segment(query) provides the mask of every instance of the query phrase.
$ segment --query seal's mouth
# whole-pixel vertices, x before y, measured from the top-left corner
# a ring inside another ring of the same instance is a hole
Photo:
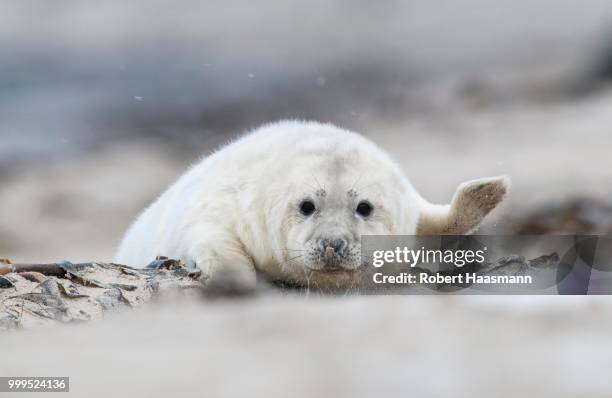
[[[323,274],[351,274],[358,273],[361,267],[355,268],[345,268],[340,266],[334,265],[327,265],[321,268],[316,268],[306,267],[309,271],[318,273]]]
[[[333,247],[328,246],[324,248],[320,245],[316,247],[306,248],[307,254],[299,257],[305,257],[299,263],[295,264],[307,272],[320,275],[342,275],[347,276],[356,274],[360,272],[365,264],[361,263],[355,252],[355,247],[349,246],[348,249],[342,248],[338,249]]]

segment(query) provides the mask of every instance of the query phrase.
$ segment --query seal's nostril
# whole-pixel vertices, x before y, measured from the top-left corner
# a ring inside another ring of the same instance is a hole
[[[327,247],[329,246],[329,240],[325,239],[320,239],[318,242],[318,246],[320,251],[323,252],[325,252]]]
[[[347,244],[346,240],[342,239],[337,239],[330,241],[329,244],[334,250],[337,254],[342,254],[346,248]]]
[[[342,255],[346,249],[348,245],[346,239],[322,239],[318,241],[318,246],[319,250],[323,253],[327,253],[331,251],[331,254],[335,254]]]

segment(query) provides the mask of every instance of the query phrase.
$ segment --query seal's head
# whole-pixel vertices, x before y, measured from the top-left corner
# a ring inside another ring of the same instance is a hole
[[[309,140],[299,140],[300,147],[292,150],[287,163],[277,165],[283,174],[282,183],[269,186],[268,193],[274,206],[267,211],[269,228],[275,232],[278,261],[287,275],[298,281],[330,286],[345,286],[356,279],[364,268],[361,253],[361,235],[467,234],[475,229],[487,213],[501,201],[507,189],[507,180],[502,177],[466,182],[459,187],[450,205],[433,205],[424,200],[415,190],[399,168],[388,155],[362,136],[327,125],[316,125],[316,131],[304,131]]]
[[[331,185],[317,189],[312,193],[303,193],[290,202],[286,210],[286,219],[290,221],[287,226],[287,235],[286,249],[290,265],[298,265],[306,271],[331,273],[352,272],[358,270],[361,266],[360,237],[364,235],[390,234],[394,232],[394,216],[397,210],[401,210],[398,203],[393,203],[393,196],[385,193],[385,187],[381,185],[374,190],[368,190],[360,193],[357,189]]]

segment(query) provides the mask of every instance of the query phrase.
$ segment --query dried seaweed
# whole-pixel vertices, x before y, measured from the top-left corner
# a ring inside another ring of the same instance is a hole
[[[547,205],[523,211],[512,219],[510,230],[518,234],[581,234],[604,235],[612,233],[612,203],[588,198],[577,198],[572,200]]]

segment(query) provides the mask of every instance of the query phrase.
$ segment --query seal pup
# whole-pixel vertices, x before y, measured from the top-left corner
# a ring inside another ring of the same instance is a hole
[[[305,285],[334,288],[352,285],[363,268],[360,252],[360,237],[364,235],[465,234],[474,231],[485,216],[505,197],[509,180],[504,176],[467,181],[458,187],[449,205],[434,205],[422,198],[392,159],[371,141],[360,135],[331,125],[314,122],[284,121],[262,126],[215,152],[192,167],[140,214],[124,236],[116,258],[119,263],[140,267],[161,255],[199,266],[212,282],[219,275],[230,272],[247,285],[255,285],[257,271],[272,279]]]

